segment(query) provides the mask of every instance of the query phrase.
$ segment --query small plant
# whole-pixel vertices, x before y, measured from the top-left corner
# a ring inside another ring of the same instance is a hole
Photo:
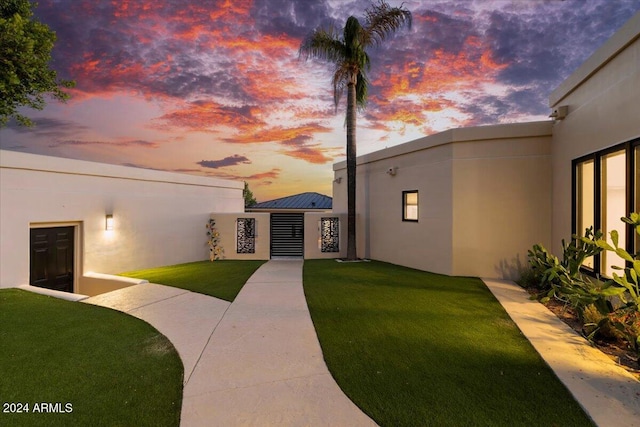
[[[624,335],[616,328],[612,324],[608,316],[603,314],[593,305],[588,305],[583,312],[583,331],[586,336],[599,336],[605,339],[624,339]]]
[[[223,258],[224,254],[224,249],[219,245],[220,239],[220,235],[219,231],[215,227],[215,220],[210,218],[207,224],[206,224],[208,240],[207,243],[209,247],[209,255],[210,261],[219,260]]]

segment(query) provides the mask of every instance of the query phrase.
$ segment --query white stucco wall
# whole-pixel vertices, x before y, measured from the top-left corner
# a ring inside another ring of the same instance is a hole
[[[549,244],[551,214],[550,205],[550,122],[529,123],[454,129],[360,157],[358,161],[358,189],[357,193],[358,219],[358,251],[361,256],[444,274],[496,277],[512,277],[519,264],[526,263],[526,250],[538,242]],[[334,164],[334,176],[341,181],[334,183],[334,212],[346,212],[346,163]],[[419,190],[419,222],[402,222],[402,191]],[[389,169],[394,169],[395,175],[388,174]]]
[[[553,109],[559,106],[568,106],[570,114],[563,120],[557,121],[553,128],[552,158],[553,190],[553,202],[552,249],[554,253],[561,253],[561,240],[571,238],[571,215],[572,197],[571,188],[572,160],[608,147],[640,137],[640,12],[633,17],[550,95],[549,104]]]
[[[135,168],[6,151],[0,151],[0,287],[11,287],[29,283],[29,231],[31,227],[70,225],[76,226],[76,292],[83,293],[81,277],[84,272],[113,273],[204,259],[208,258],[205,224],[212,212],[231,212],[243,209],[242,183],[232,181]],[[115,226],[114,231],[105,231],[105,214],[113,214]]]

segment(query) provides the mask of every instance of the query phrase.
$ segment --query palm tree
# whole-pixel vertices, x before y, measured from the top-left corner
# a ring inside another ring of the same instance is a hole
[[[314,58],[323,59],[336,65],[332,81],[336,111],[345,86],[347,90],[346,129],[347,135],[346,150],[347,172],[347,207],[348,213],[347,260],[357,260],[356,239],[356,108],[364,109],[367,97],[368,83],[366,72],[370,69],[370,58],[366,50],[372,46],[377,46],[404,24],[411,26],[412,13],[403,7],[392,7],[383,0],[379,1],[366,10],[363,25],[357,18],[350,16],[347,20],[341,35],[333,29],[316,29],[302,41],[299,52],[304,59]]]

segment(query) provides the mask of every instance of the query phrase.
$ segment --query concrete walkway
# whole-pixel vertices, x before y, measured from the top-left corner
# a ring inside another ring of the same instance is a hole
[[[345,396],[327,369],[305,300],[302,285],[302,260],[271,261],[260,267],[248,281],[232,304],[214,298],[164,286],[151,284],[138,285],[90,298],[84,302],[115,308],[146,320],[169,338],[174,344],[185,364],[185,382],[180,426],[373,426],[377,425]]]
[[[490,279],[482,279],[522,332],[595,423],[601,427],[640,426],[640,382],[626,370],[617,365],[608,357],[594,347],[540,303],[529,299],[529,294],[523,289],[512,282]]]
[[[185,382],[191,376],[199,360],[213,333],[230,305],[227,301],[173,287],[155,284],[147,283],[132,286],[85,299],[82,302],[111,308],[125,312],[148,322],[171,341],[178,352],[183,363]]]
[[[153,284],[141,284],[87,299],[83,302],[115,308],[147,321],[172,341],[184,363],[185,375],[181,426],[368,426],[376,424],[358,409],[341,391],[327,370],[305,300],[302,284],[302,260],[272,260],[260,267],[248,281],[233,303],[171,287]],[[599,427],[640,426],[640,382],[588,343],[538,302],[529,300],[527,292],[511,282],[483,279],[520,329]]]

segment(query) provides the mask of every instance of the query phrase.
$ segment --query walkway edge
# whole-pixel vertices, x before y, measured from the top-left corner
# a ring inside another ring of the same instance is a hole
[[[597,349],[537,301],[529,299],[529,294],[522,288],[511,281],[492,279],[482,279],[524,335],[555,373],[594,422],[600,427],[631,426],[640,426],[640,381]]]

